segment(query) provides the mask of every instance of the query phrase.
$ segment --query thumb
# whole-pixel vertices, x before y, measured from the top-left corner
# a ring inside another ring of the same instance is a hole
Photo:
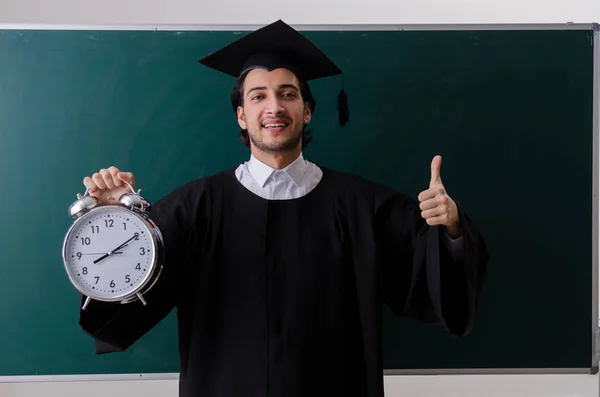
[[[430,188],[438,184],[442,184],[440,173],[441,166],[442,160],[441,156],[437,155],[433,158],[431,165],[431,173]]]

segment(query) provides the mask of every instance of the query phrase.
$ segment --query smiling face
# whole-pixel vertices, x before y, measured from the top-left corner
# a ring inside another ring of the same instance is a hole
[[[237,111],[238,122],[241,128],[247,130],[252,150],[259,150],[270,153],[282,153],[300,150],[304,125],[309,123],[311,119],[311,111],[309,102],[305,103],[301,93],[299,81],[294,73],[287,69],[282,68],[271,71],[256,69],[249,72],[244,82],[242,97],[243,106],[238,106]]]

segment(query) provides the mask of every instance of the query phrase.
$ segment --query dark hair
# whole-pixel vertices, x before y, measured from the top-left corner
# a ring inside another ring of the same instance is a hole
[[[232,88],[231,95],[231,102],[233,110],[237,115],[237,110],[238,106],[243,106],[244,100],[243,94],[244,90],[244,82],[250,70],[248,70],[237,78]],[[304,103],[309,103],[311,111],[314,114],[316,107],[316,100],[315,100],[307,82],[298,78],[300,87],[299,86]],[[305,124],[302,133],[302,149],[306,148],[312,139],[312,132],[306,128],[307,124]],[[247,130],[243,129],[240,132],[240,139],[246,147],[250,148],[250,142]]]

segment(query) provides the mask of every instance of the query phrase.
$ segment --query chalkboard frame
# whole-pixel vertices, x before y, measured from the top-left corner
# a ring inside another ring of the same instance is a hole
[[[384,370],[384,375],[423,375],[486,374],[595,374],[599,373],[600,351],[600,320],[599,316],[600,298],[599,288],[600,280],[599,263],[599,181],[600,173],[599,169],[600,101],[600,23],[532,24],[356,24],[291,24],[298,31],[359,31],[363,30],[374,31],[450,31],[483,30],[584,30],[593,31],[593,133],[592,208],[592,326],[591,335],[592,341],[591,364],[589,368],[536,368],[450,369]],[[259,28],[263,25],[241,24],[157,25],[96,25],[0,24],[0,30],[105,30],[124,31],[128,30],[147,31],[251,31]],[[0,376],[0,383],[27,382],[137,380],[169,380],[178,379],[179,373],[143,373],[137,374],[60,375],[42,375]]]

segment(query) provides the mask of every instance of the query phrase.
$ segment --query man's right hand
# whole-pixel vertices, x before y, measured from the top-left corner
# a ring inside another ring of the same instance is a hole
[[[131,172],[122,172],[117,168],[113,166],[107,169],[102,169],[98,172],[93,174],[91,177],[87,176],[84,178],[83,183],[88,190],[90,195],[97,198],[101,204],[117,204],[120,197],[126,193],[131,193],[131,189],[123,182],[128,182],[135,189],[136,188],[134,176]]]

